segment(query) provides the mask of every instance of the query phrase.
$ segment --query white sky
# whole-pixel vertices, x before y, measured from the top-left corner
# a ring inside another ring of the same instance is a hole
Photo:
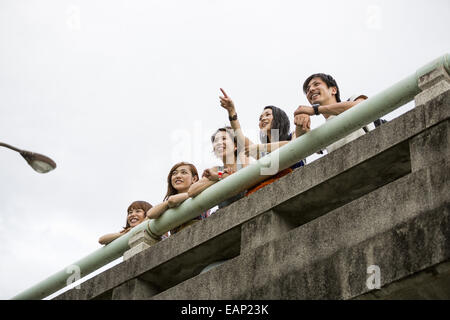
[[[155,205],[161,201],[166,191],[166,177],[171,165],[182,160],[194,162],[200,173],[217,161],[212,156],[209,137],[215,128],[228,124],[227,113],[218,103],[221,86],[233,98],[243,129],[256,141],[258,118],[264,106],[272,104],[284,109],[293,121],[292,113],[299,104],[309,105],[300,88],[303,82],[311,73],[322,72],[332,74],[339,83],[342,99],[356,93],[375,94],[416,71],[419,67],[450,51],[450,0],[342,1],[192,0],[100,1],[0,0],[0,141],[50,156],[59,166],[48,174],[35,173],[17,153],[0,147],[0,299],[10,298],[99,248],[98,237],[106,233],[119,231],[124,224],[128,205],[135,200],[145,200]],[[313,128],[323,123],[320,117],[313,117]]]

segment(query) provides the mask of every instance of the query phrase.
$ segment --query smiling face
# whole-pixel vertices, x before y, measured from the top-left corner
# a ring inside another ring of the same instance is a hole
[[[139,224],[144,220],[146,216],[146,212],[142,209],[138,209],[132,208],[134,209],[129,209],[127,219],[128,224],[130,227],[134,227]]]
[[[273,118],[273,113],[272,109],[266,107],[260,116],[259,121],[259,126],[260,130],[267,130],[267,131],[271,129]]]
[[[171,184],[174,189],[179,193],[183,193],[188,191],[190,186],[197,181],[197,177],[196,176],[194,177],[188,165],[181,165],[173,170],[171,173]]]
[[[145,201],[139,200],[140,201],[135,201],[130,204],[127,210],[127,215],[126,224],[125,228],[132,227],[133,227],[141,222],[142,222],[145,217],[148,210],[152,208],[151,204]],[[130,219],[133,219],[132,223],[130,223]],[[143,215],[141,215],[141,212],[143,212]]]
[[[328,87],[326,83],[319,77],[315,77],[310,80],[306,89],[306,96],[310,104],[314,104],[327,105],[337,102],[335,96],[337,92],[337,87]]]
[[[234,159],[234,155],[236,148],[232,137],[225,131],[218,131],[214,137],[213,144],[213,150],[215,154],[218,158],[222,159],[224,163],[229,163]]]

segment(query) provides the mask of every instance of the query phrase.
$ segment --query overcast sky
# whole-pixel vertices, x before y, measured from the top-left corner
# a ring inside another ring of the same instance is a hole
[[[293,124],[293,112],[299,104],[309,105],[300,88],[303,82],[311,73],[322,72],[332,74],[338,82],[343,99],[359,92],[371,96],[415,72],[419,67],[450,51],[450,0],[333,1],[201,0],[84,1],[42,0],[36,1],[0,0],[0,141],[50,156],[59,167],[48,174],[35,173],[16,152],[0,147],[0,299],[8,299],[98,249],[98,237],[106,233],[120,231],[125,222],[127,206],[134,200],[146,200],[155,206],[165,196],[167,171],[178,161],[192,161],[200,171],[216,163],[208,138],[217,127],[228,124],[227,112],[219,106],[219,87],[223,87],[235,102],[238,115],[246,134],[256,141],[259,115],[265,105],[274,105],[286,110]],[[313,128],[323,123],[322,117],[313,117]],[[385,117],[391,120],[398,112]],[[410,103],[403,111],[414,106]]]

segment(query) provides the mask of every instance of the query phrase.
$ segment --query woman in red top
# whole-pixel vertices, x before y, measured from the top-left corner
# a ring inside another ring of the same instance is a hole
[[[296,127],[296,131],[290,134],[290,125],[289,118],[283,110],[274,106],[265,106],[259,118],[260,140],[261,144],[256,144],[243,134],[237,115],[234,103],[231,98],[227,95],[223,89],[221,89],[223,96],[220,97],[220,104],[228,113],[230,123],[236,135],[238,141],[238,145],[245,146],[245,154],[256,159],[260,158],[280,147],[285,145],[298,136],[302,135],[310,130],[310,125],[309,116],[305,115],[303,117],[306,125]],[[249,195],[259,189],[277,180],[288,173],[292,172],[292,170],[305,164],[305,160],[301,160],[290,168],[287,168],[267,178],[266,180],[249,189],[246,195]]]

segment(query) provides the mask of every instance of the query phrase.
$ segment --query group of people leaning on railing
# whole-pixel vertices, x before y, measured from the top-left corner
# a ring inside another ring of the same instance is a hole
[[[265,106],[259,118],[260,143],[256,144],[244,135],[239,122],[235,106],[231,98],[221,88],[220,104],[228,113],[230,126],[220,128],[215,131],[211,137],[214,154],[220,159],[223,165],[206,169],[200,177],[195,166],[191,163],[181,162],[174,165],[167,176],[167,192],[162,203],[154,206],[144,201],[135,201],[128,207],[126,225],[122,231],[102,236],[99,240],[100,244],[107,244],[124,234],[137,225],[148,219],[155,219],[159,217],[167,210],[178,206],[187,199],[196,196],[208,187],[234,173],[249,164],[250,157],[256,159],[284,145],[308,132],[311,124],[310,116],[323,115],[327,121],[368,98],[364,95],[354,96],[346,101],[341,102],[339,89],[335,80],[329,75],[320,73],[312,75],[306,79],[303,85],[303,91],[311,106],[299,106],[294,113],[295,132],[290,132],[290,120],[283,110],[274,106]],[[250,194],[296,169],[304,165],[307,160],[301,160],[292,167],[285,169],[255,186],[228,199],[218,205],[219,209],[241,198]],[[364,134],[366,132],[361,128],[348,136],[332,144],[326,148],[328,153]],[[181,225],[162,236],[163,239],[200,220],[207,218],[210,214],[210,209],[196,218]]]

